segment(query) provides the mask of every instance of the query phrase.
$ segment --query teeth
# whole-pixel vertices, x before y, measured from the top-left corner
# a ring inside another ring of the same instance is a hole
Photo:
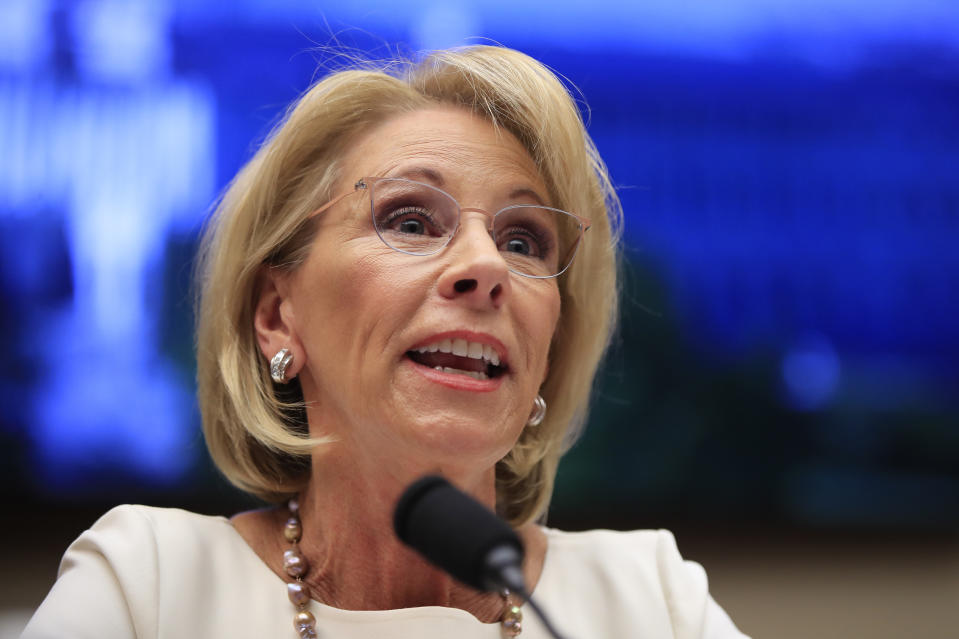
[[[475,359],[484,359],[484,345],[479,343],[469,343],[468,348],[467,357]]]
[[[494,348],[486,344],[472,342],[459,338],[454,339],[444,339],[440,341],[417,348],[416,351],[420,353],[431,353],[436,352],[447,353],[451,353],[457,356],[483,360],[495,366],[500,366],[500,359],[498,354]]]
[[[443,372],[468,376],[478,380],[486,380],[490,378],[483,372],[469,371],[448,367],[437,366],[433,369]]]

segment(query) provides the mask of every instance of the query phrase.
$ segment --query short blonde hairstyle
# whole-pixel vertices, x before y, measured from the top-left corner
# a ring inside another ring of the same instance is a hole
[[[325,441],[309,438],[299,384],[274,385],[259,349],[253,319],[263,268],[297,269],[310,251],[314,231],[307,215],[334,195],[330,192],[338,177],[338,160],[365,129],[398,114],[438,105],[459,106],[512,133],[528,151],[551,194],[553,205],[591,219],[592,225],[570,269],[559,278],[561,313],[549,356],[549,375],[540,391],[549,406],[546,418],[538,428],[525,428],[514,448],[496,465],[497,510],[516,527],[543,515],[551,496],[559,459],[579,435],[585,422],[594,376],[615,325],[617,313],[617,267],[621,208],[605,167],[585,129],[576,104],[565,85],[548,68],[526,55],[503,47],[477,46],[433,53],[418,63],[407,62],[335,72],[315,84],[298,100],[248,164],[237,175],[222,198],[203,236],[198,267],[197,351],[199,400],[206,442],[214,462],[233,484],[266,500],[278,502],[301,490],[309,479],[310,450]]]

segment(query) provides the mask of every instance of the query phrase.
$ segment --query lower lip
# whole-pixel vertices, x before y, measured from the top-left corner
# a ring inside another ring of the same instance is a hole
[[[503,376],[482,380],[465,375],[445,372],[419,364],[408,358],[405,358],[406,363],[411,366],[420,374],[431,381],[453,389],[477,392],[490,392],[499,388],[502,382]]]

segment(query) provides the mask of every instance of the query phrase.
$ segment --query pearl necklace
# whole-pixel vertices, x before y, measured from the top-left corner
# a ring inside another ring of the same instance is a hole
[[[290,515],[284,526],[283,533],[286,540],[291,544],[291,548],[284,551],[283,562],[284,571],[293,581],[287,583],[287,594],[296,611],[293,621],[293,625],[300,639],[317,639],[316,618],[308,609],[311,598],[310,590],[304,580],[309,568],[308,561],[300,550],[299,543],[302,537],[302,527],[299,516],[299,504],[295,498],[288,501]],[[514,602],[511,594],[507,589],[501,593],[504,600],[504,609],[500,621],[503,637],[516,637],[522,633],[522,611],[519,605]]]

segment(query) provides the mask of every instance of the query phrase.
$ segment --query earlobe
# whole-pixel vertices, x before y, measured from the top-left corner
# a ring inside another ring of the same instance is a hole
[[[298,341],[293,321],[293,311],[286,274],[266,266],[259,275],[257,303],[255,307],[253,322],[260,351],[269,363],[280,350],[287,348],[294,357],[286,373],[287,378],[293,378],[302,366],[303,360],[303,353]]]

